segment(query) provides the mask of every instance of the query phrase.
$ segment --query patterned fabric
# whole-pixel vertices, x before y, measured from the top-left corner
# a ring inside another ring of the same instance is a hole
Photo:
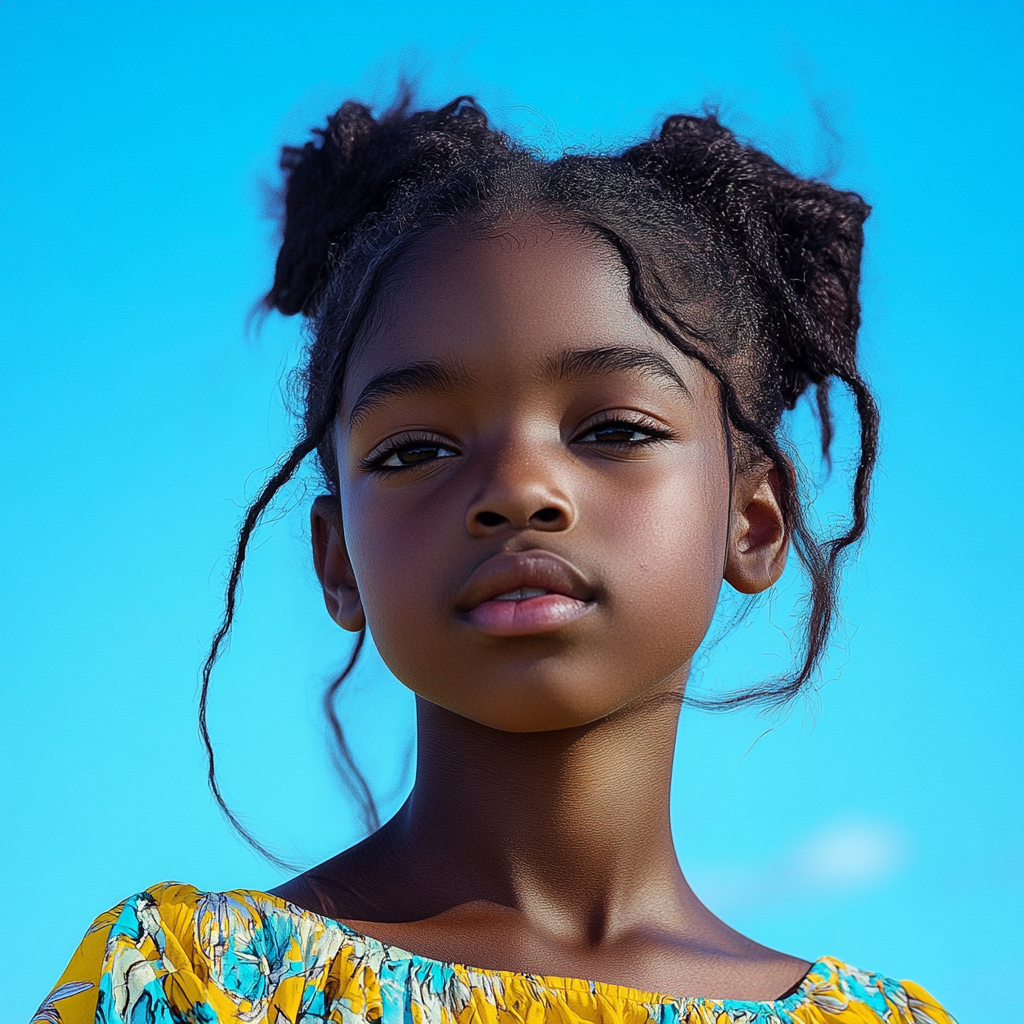
[[[760,1002],[669,997],[612,984],[467,968],[412,955],[262,892],[203,893],[190,886],[164,882],[134,897],[95,920],[58,984],[34,1016],[32,1024],[213,1024],[520,1024],[761,1024],[956,1024],[920,986],[858,971],[829,957],[816,962],[796,992],[781,1000]]]

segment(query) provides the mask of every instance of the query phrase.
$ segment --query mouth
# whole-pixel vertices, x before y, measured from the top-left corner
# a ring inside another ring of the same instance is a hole
[[[577,621],[596,607],[595,591],[576,567],[553,553],[541,550],[499,554],[487,560],[474,571],[456,600],[455,609],[460,620],[480,631],[495,636],[524,636],[553,632]]]

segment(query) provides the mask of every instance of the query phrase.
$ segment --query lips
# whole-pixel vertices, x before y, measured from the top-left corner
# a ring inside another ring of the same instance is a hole
[[[543,550],[499,554],[487,560],[475,570],[456,599],[455,609],[461,619],[478,630],[495,636],[517,636],[551,632],[575,621],[595,608],[595,590],[575,567],[557,555]]]

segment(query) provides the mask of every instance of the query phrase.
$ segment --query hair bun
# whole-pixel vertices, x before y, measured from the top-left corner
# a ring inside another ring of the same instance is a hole
[[[325,272],[333,252],[347,248],[360,224],[371,214],[385,210],[396,190],[413,181],[419,184],[454,169],[467,149],[494,144],[486,115],[470,96],[462,96],[438,110],[408,114],[412,94],[407,88],[387,111],[376,119],[367,106],[349,100],[328,118],[326,127],[313,130],[318,139],[299,147],[283,147],[279,165],[284,173],[282,243],[276,265],[273,285],[264,298],[265,305],[286,315],[314,313],[327,276]]]
[[[838,191],[825,184],[789,176],[771,183],[772,211],[777,234],[776,250],[781,272],[803,309],[809,322],[804,330],[789,332],[789,344],[784,352],[788,359],[784,396],[790,407],[810,382],[820,385],[839,370],[851,373],[856,368],[856,338],[860,323],[859,280],[864,237],[863,226],[871,208],[855,193]]]
[[[860,316],[858,293],[864,222],[871,209],[856,193],[839,191],[824,183],[797,177],[764,153],[741,142],[710,113],[706,116],[676,115],[666,119],[658,138],[633,147],[623,156],[638,172],[683,192],[733,240],[739,253],[748,255],[750,267],[767,288],[779,318],[775,328],[785,404],[791,406],[811,382],[822,386],[838,369],[848,371],[855,367],[855,342]]]

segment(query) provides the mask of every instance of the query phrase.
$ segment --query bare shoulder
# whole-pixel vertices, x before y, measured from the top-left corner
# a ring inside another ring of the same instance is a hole
[[[408,920],[424,915],[410,895],[409,874],[408,866],[396,862],[384,842],[387,826],[360,843],[305,871],[271,890],[271,895],[284,899],[301,909],[329,918],[346,922],[386,920]]]
[[[284,900],[301,910],[311,912],[323,917],[338,919],[351,918],[351,914],[345,912],[343,900],[339,899],[339,883],[324,872],[323,867],[317,867],[296,876],[268,891],[272,895]]]

